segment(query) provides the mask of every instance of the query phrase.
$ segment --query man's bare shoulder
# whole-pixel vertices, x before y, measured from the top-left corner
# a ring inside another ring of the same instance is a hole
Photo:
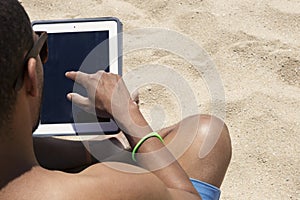
[[[148,173],[140,173],[124,172],[128,169],[133,169],[134,167],[124,165],[125,169],[124,171],[120,171],[103,164],[96,164],[77,174],[71,174],[58,171],[52,171],[44,169],[40,167],[35,167],[30,171],[17,178],[0,191],[0,199],[29,199],[33,200],[38,199],[65,199],[63,200],[72,199],[72,200],[79,199],[87,199],[91,200],[96,199],[118,199],[122,197],[122,199],[131,199],[152,191],[145,189],[151,187],[153,189],[162,187],[162,183],[154,176]],[[151,185],[155,182],[155,186]],[[148,187],[147,187],[147,183],[149,183]]]
[[[96,180],[101,178],[101,168],[107,168],[101,164],[93,168],[97,168],[97,176],[94,170],[87,170],[88,173],[84,172],[85,173],[72,174],[44,169],[41,167],[34,167],[29,171],[16,178],[3,188],[0,192],[0,199],[33,199],[31,200],[40,199],[68,199],[73,197],[77,195],[77,199],[86,199],[82,197],[84,196],[79,197],[78,194],[84,195],[89,192],[89,188],[91,188],[97,184]],[[103,172],[103,177],[107,176]],[[101,188],[98,188],[98,191],[101,191]]]

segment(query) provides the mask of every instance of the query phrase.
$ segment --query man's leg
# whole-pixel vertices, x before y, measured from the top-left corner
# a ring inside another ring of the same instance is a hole
[[[228,130],[224,122],[218,118],[208,115],[196,115],[185,119],[179,123],[171,127],[163,129],[159,133],[165,138],[165,142],[168,143],[172,141],[179,130],[184,134],[191,134],[196,131],[195,137],[190,146],[183,154],[178,160],[183,168],[187,173],[189,177],[203,181],[213,185],[217,187],[220,187],[224,177],[231,158],[231,142]],[[211,149],[207,155],[200,159],[201,155],[200,150],[203,151],[203,147],[208,147],[214,143],[216,141],[215,145],[211,147]]]
[[[231,158],[231,143],[228,129],[223,121],[215,117],[208,115],[197,115],[186,118],[177,124],[159,131],[159,133],[164,139],[167,144],[177,139],[175,137],[179,130],[183,134],[191,134],[195,136],[189,147],[178,160],[182,167],[187,173],[189,177],[200,180],[218,187],[220,187],[224,177]],[[135,165],[136,163],[132,161],[130,152],[123,151],[106,159],[106,161],[113,161],[122,162]],[[200,151],[204,146],[208,146],[213,143],[214,145],[210,152],[203,158],[200,157]],[[175,142],[175,149],[183,142],[180,140]],[[217,140],[215,144],[214,144],[213,140]],[[170,151],[175,154],[171,148]]]

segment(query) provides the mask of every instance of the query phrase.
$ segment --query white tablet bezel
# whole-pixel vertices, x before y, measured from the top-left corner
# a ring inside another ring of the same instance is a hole
[[[119,61],[118,57],[119,55],[118,44],[119,46],[118,37],[118,26],[117,21],[93,21],[87,22],[83,21],[77,22],[63,22],[48,23],[42,24],[44,23],[33,24],[33,31],[45,31],[48,33],[65,33],[84,32],[105,31],[109,31],[109,58],[110,72],[117,74],[119,73]],[[33,134],[36,136],[62,135],[73,135],[89,133],[93,133],[110,131],[114,131],[119,130],[117,126],[110,118],[110,122],[90,123],[80,123],[72,124],[74,123],[54,124],[40,124],[37,130]]]

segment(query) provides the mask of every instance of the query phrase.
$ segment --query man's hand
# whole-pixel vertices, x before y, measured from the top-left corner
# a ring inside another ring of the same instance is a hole
[[[116,120],[120,122],[124,118],[127,113],[128,109],[131,104],[135,103],[131,98],[127,88],[120,76],[102,71],[98,71],[97,73],[93,74],[88,74],[81,72],[67,72],[65,76],[73,80],[77,83],[81,85],[86,89],[88,96],[84,97],[76,93],[70,93],[67,95],[68,99],[79,106],[86,111],[92,113],[96,112],[99,117],[112,117]]]

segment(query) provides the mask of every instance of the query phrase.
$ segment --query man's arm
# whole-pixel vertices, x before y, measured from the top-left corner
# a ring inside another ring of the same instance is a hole
[[[123,147],[120,141],[123,138],[117,137],[121,134],[115,135],[109,135],[105,136],[101,139],[94,140],[90,141],[85,141],[93,151],[93,152],[97,152],[97,160],[79,139],[83,139],[81,137],[77,137],[77,141],[75,140],[65,139],[62,137],[33,137],[33,141],[36,157],[40,165],[48,169],[56,170],[60,170],[68,172],[77,172],[89,166],[107,158],[119,152],[123,151]]]
[[[112,167],[114,163],[110,163],[108,164],[96,164],[88,168],[76,176],[80,181],[75,182],[77,183],[72,182],[72,191],[70,191],[74,197],[83,196],[87,199],[91,200],[96,199],[115,199],[130,200],[134,199],[153,200],[185,200],[183,199],[192,200],[199,200],[198,196],[185,191],[166,187],[165,183],[152,173],[146,171],[141,174],[141,169],[131,165],[123,164],[123,170],[116,170]],[[139,173],[134,173],[126,172],[124,169],[131,171],[139,171]],[[69,199],[70,195],[68,195]]]
[[[119,76],[102,72],[98,72],[95,74],[87,74],[80,72],[68,72],[66,76],[80,84],[87,89],[88,97],[84,97],[74,93],[68,94],[68,99],[77,104],[87,111],[91,111],[95,110],[100,117],[102,113],[108,114],[114,118],[118,125],[126,134],[126,136],[132,147],[136,145],[141,138],[152,132],[151,128],[143,117],[136,103],[132,100],[128,91],[123,81]],[[176,160],[164,145],[156,138],[150,138],[142,144],[142,145],[137,151],[143,155],[138,155],[138,164],[144,168],[150,171],[162,181],[166,188],[173,189],[180,192],[186,193],[186,195],[194,195],[200,198],[185,172]],[[152,153],[158,150],[163,150],[159,153]],[[147,153],[147,156],[142,156]]]

